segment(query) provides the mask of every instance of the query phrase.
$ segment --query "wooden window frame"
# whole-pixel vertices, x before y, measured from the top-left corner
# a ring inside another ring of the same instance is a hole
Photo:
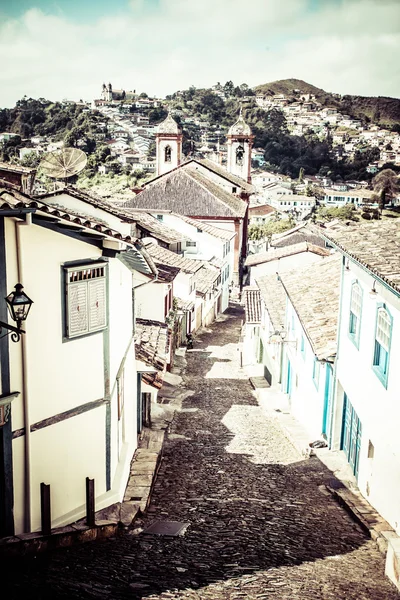
[[[64,336],[65,340],[70,340],[97,333],[107,328],[108,324],[107,319],[107,292],[108,264],[104,262],[92,263],[76,265],[67,265],[63,266],[64,276],[65,321],[64,326]],[[82,323],[80,327],[76,322],[77,311],[80,311],[82,304],[82,315],[81,319]],[[100,308],[98,315],[94,314],[91,305],[95,302],[97,309],[100,301]],[[79,302],[74,316],[72,305],[75,301]]]

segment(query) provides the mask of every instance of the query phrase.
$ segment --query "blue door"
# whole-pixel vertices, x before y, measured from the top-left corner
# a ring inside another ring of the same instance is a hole
[[[343,417],[342,425],[341,448],[345,453],[348,461],[352,469],[355,476],[358,477],[359,461],[362,431],[362,426],[357,414],[351,404],[346,394],[344,394]]]
[[[287,369],[286,388],[286,392],[289,396],[289,398],[291,397],[292,385],[292,372],[290,360],[288,360],[287,365]]]
[[[330,444],[331,415],[332,417],[332,401],[333,383],[332,368],[330,364],[326,363],[326,378],[325,382],[324,405],[323,414],[322,429],[322,433]]]

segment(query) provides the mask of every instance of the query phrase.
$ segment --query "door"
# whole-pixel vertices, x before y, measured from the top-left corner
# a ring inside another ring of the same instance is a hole
[[[346,394],[344,394],[343,415],[342,425],[341,448],[343,450],[355,476],[358,477],[360,449],[362,432],[362,425],[358,416],[351,404]]]
[[[288,394],[289,398],[291,397],[292,387],[292,370],[290,360],[288,360],[287,363],[287,369],[286,388],[286,393]]]
[[[326,379],[325,384],[324,405],[323,414],[322,429],[322,433],[330,444],[331,417],[332,415],[332,403],[333,381],[333,375],[332,368],[330,364],[326,363]]]

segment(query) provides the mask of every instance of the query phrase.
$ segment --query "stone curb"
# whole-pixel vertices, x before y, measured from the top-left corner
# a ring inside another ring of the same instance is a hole
[[[44,536],[40,532],[36,532],[7,537],[0,539],[0,558],[14,558],[36,554],[59,548],[69,547],[78,544],[117,536],[127,527],[131,526],[139,515],[145,511],[150,501],[151,495],[162,459],[162,454],[165,435],[165,430],[149,430],[149,448],[138,448],[135,452],[131,464],[131,471],[124,497],[124,501],[96,512],[96,520],[94,528],[86,525],[86,518],[69,525],[52,529],[50,535]]]

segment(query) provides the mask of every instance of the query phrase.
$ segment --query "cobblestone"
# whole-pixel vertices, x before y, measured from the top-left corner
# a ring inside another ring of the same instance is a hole
[[[112,600],[136,599],[237,600],[247,599],[300,600],[394,600],[399,598],[397,591],[384,576],[384,559],[375,545],[330,496],[323,493],[326,484],[332,481],[332,473],[315,457],[305,461],[283,434],[278,423],[261,411],[253,396],[250,383],[239,366],[238,340],[240,332],[241,308],[233,306],[224,318],[196,337],[193,351],[187,351],[187,371],[183,374],[185,385],[195,393],[185,399],[171,424],[165,445],[164,454],[148,511],[135,527],[118,538],[57,551],[51,554],[2,566],[2,591],[8,600],[25,596],[41,600],[106,598]],[[186,522],[190,524],[183,537],[144,536],[140,531],[161,520]]]

